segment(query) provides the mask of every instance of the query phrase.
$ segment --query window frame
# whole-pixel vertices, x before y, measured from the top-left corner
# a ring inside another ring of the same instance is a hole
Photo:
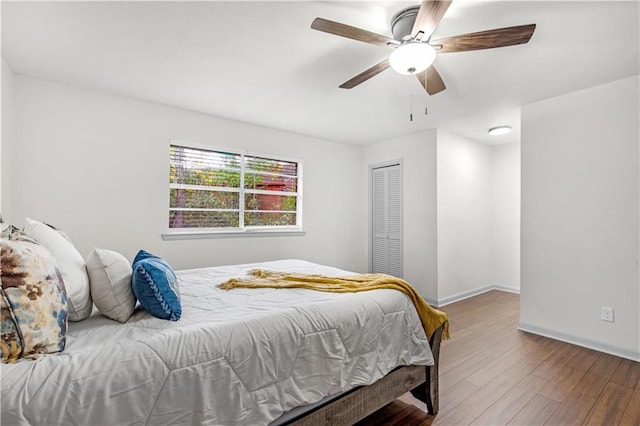
[[[180,146],[193,149],[232,154],[240,156],[240,181],[237,190],[229,188],[221,190],[238,194],[238,215],[239,227],[175,228],[170,228],[168,223],[165,231],[162,235],[163,240],[192,239],[235,237],[266,236],[299,236],[306,235],[302,225],[303,199],[303,161],[296,158],[271,154],[259,153],[244,149],[236,149],[176,139],[171,139],[167,147],[167,154],[170,153],[171,146]],[[273,191],[244,188],[246,165],[246,156],[278,161],[297,163],[296,192]],[[252,211],[245,209],[245,195],[250,194],[258,194],[262,193],[272,195],[296,196],[296,225],[277,225],[249,226],[245,225],[245,213]],[[167,206],[166,213],[171,212],[170,198],[171,190],[175,189],[177,185],[188,185],[186,184],[173,184],[169,182],[167,188]],[[166,155],[166,170],[170,170],[171,160],[170,155]]]

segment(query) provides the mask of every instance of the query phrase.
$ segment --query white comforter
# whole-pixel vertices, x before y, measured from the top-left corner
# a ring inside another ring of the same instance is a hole
[[[230,278],[244,275],[248,269],[258,267],[275,270],[338,275],[345,271],[297,260],[286,260],[266,263],[177,271],[183,306],[182,318],[177,322],[156,319],[140,309],[125,325],[110,320],[97,313],[85,321],[70,324],[65,352],[1,367],[1,418],[3,426],[14,424],[63,425],[174,425],[178,424],[251,425],[266,424],[295,407],[315,402],[329,395],[374,382],[399,365],[432,365],[433,359],[419,319],[409,298],[396,290],[378,290],[360,293],[340,294],[297,289],[248,289],[220,290],[216,285]]]

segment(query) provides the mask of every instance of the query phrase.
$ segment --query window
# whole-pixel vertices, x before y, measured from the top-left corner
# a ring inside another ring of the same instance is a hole
[[[227,151],[214,150],[171,144],[169,156],[170,161],[169,180],[169,229],[176,231],[220,231],[301,230],[301,203],[302,165],[299,161]]]

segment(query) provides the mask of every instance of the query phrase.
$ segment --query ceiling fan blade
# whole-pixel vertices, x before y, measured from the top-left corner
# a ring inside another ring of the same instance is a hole
[[[386,59],[381,62],[368,69],[361,73],[339,86],[341,88],[346,89],[350,89],[364,82],[385,70],[390,67],[388,59]]]
[[[370,44],[386,47],[388,43],[393,42],[393,40],[385,36],[355,27],[321,18],[316,18],[312,23],[311,28],[317,30]]]
[[[446,89],[445,85],[439,73],[433,64],[423,72],[417,74],[418,79],[429,95],[434,95]]]
[[[412,37],[416,37],[421,30],[424,34],[422,37],[423,40],[428,40],[444,16],[451,3],[452,0],[423,0],[415,20],[411,33]]]
[[[503,47],[527,43],[531,38],[536,27],[536,23],[527,25],[516,26],[465,34],[441,39],[429,42],[433,45],[442,45],[441,49],[437,50],[438,54],[445,53],[468,51]]]

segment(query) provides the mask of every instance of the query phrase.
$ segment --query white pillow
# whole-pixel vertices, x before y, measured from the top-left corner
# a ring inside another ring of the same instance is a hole
[[[40,222],[26,218],[24,232],[29,236],[35,239],[52,253],[57,263],[62,276],[66,291],[69,317],[69,321],[81,321],[89,316],[92,310],[92,304],[88,276],[84,259],[71,242],[66,239],[55,230]]]
[[[132,289],[132,266],[126,258],[119,253],[104,249],[94,248],[87,258],[86,264],[90,282],[91,295],[94,303],[100,312],[109,318],[123,323],[127,321],[132,314],[136,304],[136,298]]]

